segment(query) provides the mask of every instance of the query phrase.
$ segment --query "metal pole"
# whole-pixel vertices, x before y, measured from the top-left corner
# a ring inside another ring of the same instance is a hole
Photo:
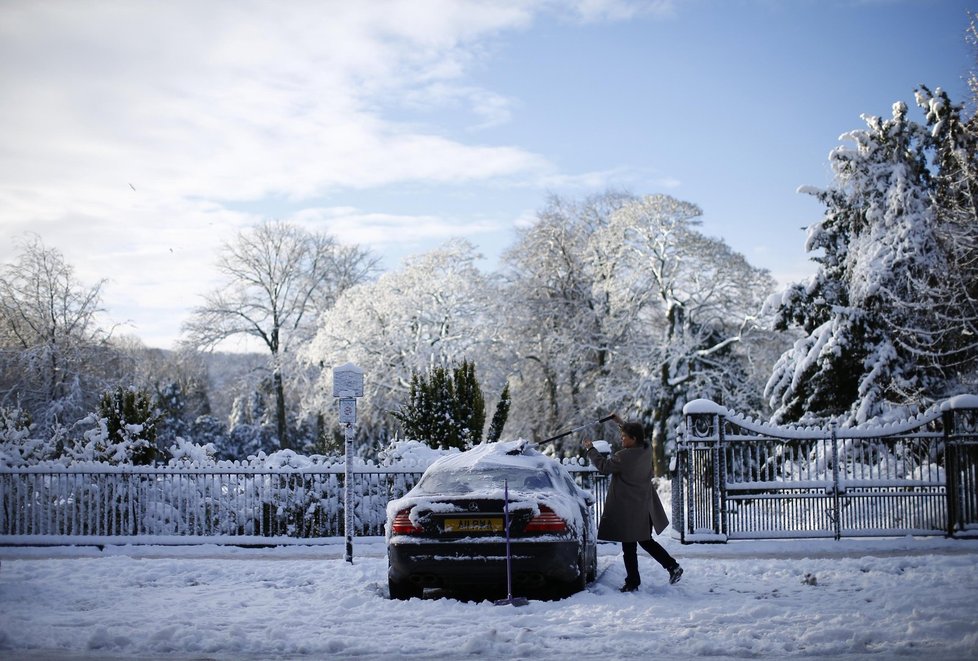
[[[353,563],[353,531],[354,521],[353,512],[354,504],[352,482],[353,438],[353,423],[347,423],[345,429],[345,466],[344,523],[346,542],[345,558],[347,562]]]

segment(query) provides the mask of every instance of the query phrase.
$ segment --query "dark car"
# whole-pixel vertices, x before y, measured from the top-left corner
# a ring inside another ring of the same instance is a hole
[[[471,589],[507,594],[507,548],[505,496],[508,490],[509,540],[512,593],[523,596],[566,595],[582,590],[596,576],[596,533],[591,494],[577,486],[562,465],[529,446],[525,440],[482,444],[470,450],[441,458],[428,468],[417,485],[403,497],[388,503],[386,531],[389,566],[388,577],[391,598],[404,599],[422,596],[424,588]]]

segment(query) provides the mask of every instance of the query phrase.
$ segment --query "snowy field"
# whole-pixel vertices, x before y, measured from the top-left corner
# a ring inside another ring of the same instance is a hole
[[[344,562],[342,540],[324,546],[252,549],[214,547],[0,548],[0,659],[391,659],[710,658],[823,659],[973,659],[978,657],[978,540],[923,539],[755,542],[684,546],[663,537],[665,544],[687,570],[680,584],[668,586],[665,573],[648,557],[639,555],[644,583],[636,594],[617,593],[624,576],[617,545],[601,544],[598,580],[587,591],[561,601],[532,601],[525,607],[497,606],[487,601],[465,603],[428,594],[425,599],[402,602],[388,600],[383,539],[356,540],[354,563]]]

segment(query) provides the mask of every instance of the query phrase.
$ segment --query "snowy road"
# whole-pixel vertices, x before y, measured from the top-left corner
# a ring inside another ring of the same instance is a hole
[[[640,558],[644,584],[637,594],[617,593],[624,574],[616,545],[601,545],[600,578],[588,591],[558,602],[534,601],[522,608],[430,598],[401,602],[387,600],[383,540],[358,540],[354,564],[342,561],[342,546],[265,549],[184,548],[34,549],[0,548],[0,656],[6,659],[196,659],[567,658],[692,658],[973,659],[978,653],[978,540],[901,540],[826,542],[762,542],[684,547],[668,539],[665,543],[687,569],[681,584],[667,586],[664,573],[647,557]]]

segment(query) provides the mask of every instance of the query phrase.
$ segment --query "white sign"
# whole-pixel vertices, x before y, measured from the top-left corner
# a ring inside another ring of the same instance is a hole
[[[352,398],[344,398],[339,400],[339,422],[342,424],[354,424],[356,421],[356,399]]]
[[[363,396],[363,386],[364,374],[362,369],[351,363],[333,368],[333,397],[354,398]]]

